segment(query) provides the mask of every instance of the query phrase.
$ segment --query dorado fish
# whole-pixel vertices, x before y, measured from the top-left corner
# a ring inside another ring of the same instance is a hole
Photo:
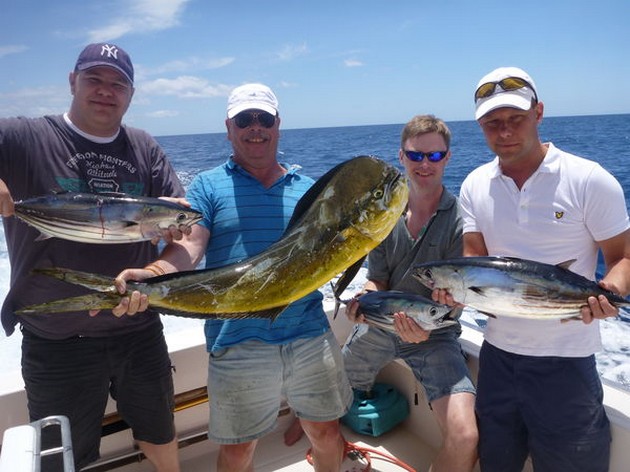
[[[347,268],[359,262],[390,233],[406,206],[408,194],[406,179],[396,168],[373,156],[360,156],[339,164],[319,179],[299,201],[284,235],[262,253],[237,263],[218,268],[175,273],[148,279],[143,282],[129,282],[127,296],[135,289],[147,295],[151,307],[162,313],[189,317],[224,318],[260,317],[273,319],[292,302],[316,290]],[[56,268],[50,268],[38,271],[44,274],[102,292],[35,305],[18,310],[18,314],[63,312],[113,308],[120,302],[121,296],[114,288],[111,278]]]
[[[424,331],[431,331],[457,324],[457,320],[448,316],[453,313],[454,308],[447,305],[440,304],[420,295],[406,292],[390,290],[391,291],[370,291],[357,298],[358,305],[357,314],[362,314],[367,323],[388,331],[395,332],[393,313],[404,312],[406,316],[414,320]]]
[[[414,276],[430,289],[447,289],[455,301],[467,305],[488,316],[522,317],[536,319],[580,318],[580,308],[586,305],[589,296],[605,295],[610,302],[618,307],[630,305],[629,301],[609,291],[605,290],[596,283],[568,269],[574,260],[557,265],[552,265],[518,258],[486,256],[488,257],[470,257],[419,264],[414,267]]]
[[[135,196],[119,193],[76,193],[68,192],[37,197],[15,202],[15,215],[22,220],[39,230],[42,234],[39,239],[54,237],[84,243],[108,244],[129,243],[149,240],[161,235],[161,231],[172,225],[177,227],[181,225],[190,226],[202,218],[201,213],[181,205],[158,198]]]

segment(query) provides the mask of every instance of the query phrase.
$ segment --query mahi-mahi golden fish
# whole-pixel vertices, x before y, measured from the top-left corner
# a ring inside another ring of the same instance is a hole
[[[321,177],[299,201],[284,236],[260,254],[239,262],[218,268],[174,273],[148,279],[143,282],[128,282],[126,294],[122,295],[117,292],[110,277],[58,268],[38,269],[40,273],[101,292],[34,305],[16,311],[22,315],[32,313],[54,313],[113,308],[125,296],[136,290],[147,295],[150,307],[162,313],[188,317],[215,318],[238,318],[251,317],[274,318],[285,309],[287,305],[314,291],[348,268],[356,269],[368,253],[390,233],[406,206],[408,195],[407,181],[396,168],[373,156],[359,156],[339,164]]]

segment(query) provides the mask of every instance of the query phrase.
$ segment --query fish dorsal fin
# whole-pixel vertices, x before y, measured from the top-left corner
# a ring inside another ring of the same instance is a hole
[[[305,214],[322,191],[329,183],[345,162],[342,162],[331,169],[318,179],[315,182],[303,196],[299,200],[295,207],[291,218],[287,227],[287,232],[294,226],[301,217]]]
[[[562,269],[569,270],[569,268],[575,261],[576,263],[576,259],[571,259],[558,264],[556,265]]]

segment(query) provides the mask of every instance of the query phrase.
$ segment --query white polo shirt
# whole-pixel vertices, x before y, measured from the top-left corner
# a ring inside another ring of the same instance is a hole
[[[561,151],[548,142],[548,151],[541,165],[519,190],[513,180],[503,175],[500,169],[498,158],[472,171],[463,182],[460,194],[460,203],[464,222],[463,232],[482,232],[489,255],[518,257],[555,265],[576,258],[570,269],[594,281],[597,262],[598,247],[596,243],[624,232],[630,225],[622,187],[614,177],[595,162]],[[585,357],[602,349],[598,320],[586,326],[582,321],[535,320],[503,317],[489,318],[484,338],[498,348],[518,354],[537,356]]]

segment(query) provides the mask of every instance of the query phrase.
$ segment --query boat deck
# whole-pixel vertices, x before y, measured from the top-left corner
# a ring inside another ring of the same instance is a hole
[[[404,425],[400,426],[377,437],[360,435],[343,426],[343,434],[346,440],[359,446],[374,449],[403,461],[409,466],[418,471],[428,470],[431,459],[435,454],[434,450],[428,446],[417,436],[407,429]],[[305,437],[292,446],[285,446],[283,439],[283,434],[295,417],[289,414],[278,418],[278,426],[275,431],[260,440],[255,455],[254,463],[257,472],[296,472],[314,470],[306,459],[306,452],[311,445]],[[187,472],[211,472],[216,471],[217,445],[206,440],[180,449],[181,470]],[[373,472],[398,472],[406,470],[375,453],[368,453]],[[153,468],[147,460],[113,469],[117,472],[153,472]],[[342,472],[359,472],[365,469],[365,460],[352,460],[347,458],[341,469]]]

